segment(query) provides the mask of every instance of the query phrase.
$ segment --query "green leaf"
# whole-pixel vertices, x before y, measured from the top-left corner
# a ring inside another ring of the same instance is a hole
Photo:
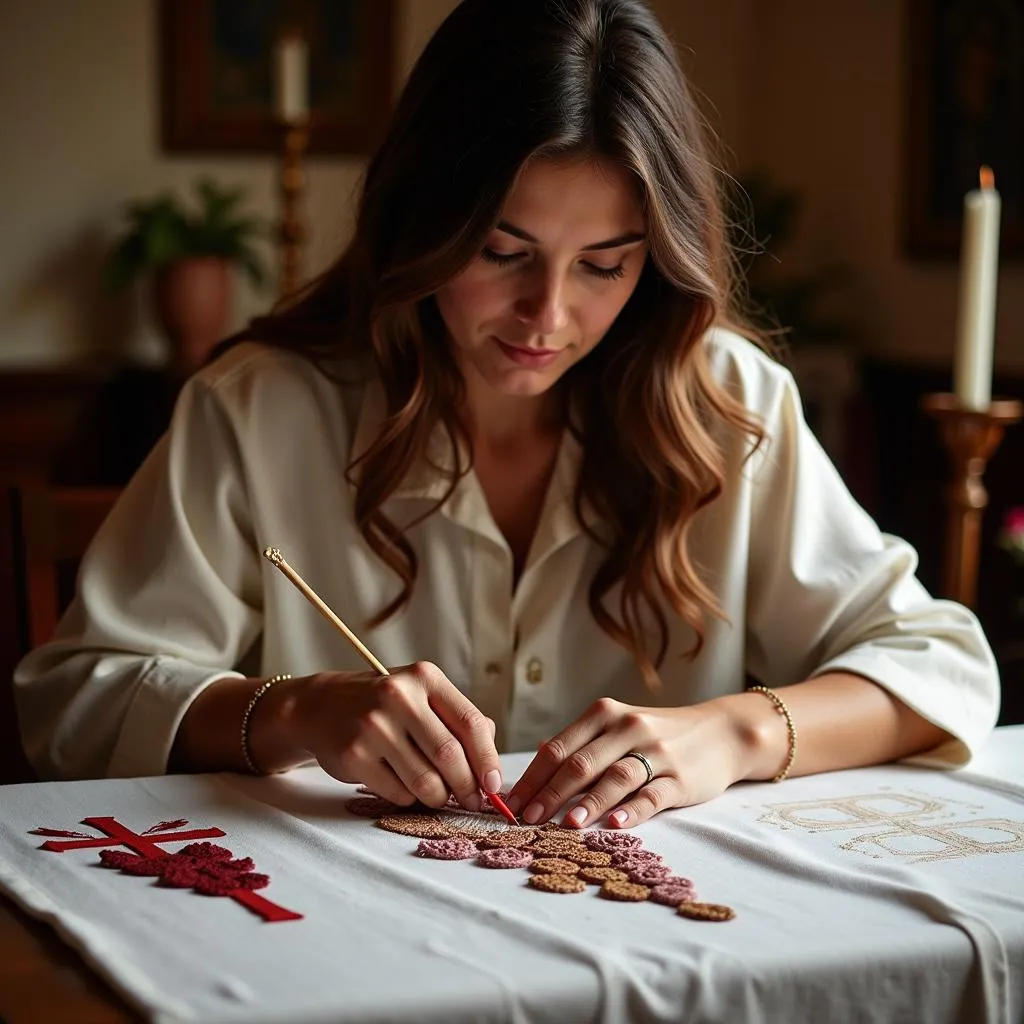
[[[252,247],[252,240],[269,234],[269,226],[263,218],[243,214],[241,207],[244,197],[244,188],[220,186],[207,175],[197,180],[193,186],[198,206],[191,212],[172,194],[165,191],[151,199],[130,201],[124,205],[125,228],[112,246],[104,269],[104,281],[109,288],[125,287],[140,274],[155,271],[179,259],[196,256],[215,256],[227,258],[241,267],[258,287],[265,278],[261,259]]]

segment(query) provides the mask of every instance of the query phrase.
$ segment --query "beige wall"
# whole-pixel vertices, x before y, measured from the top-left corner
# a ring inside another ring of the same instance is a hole
[[[165,344],[147,317],[145,302],[101,298],[97,285],[102,251],[119,223],[119,209],[124,200],[151,196],[166,187],[186,194],[199,174],[210,173],[220,181],[246,186],[253,211],[276,217],[275,164],[271,157],[215,158],[168,156],[160,152],[157,121],[156,0],[6,0],[0,4],[0,37],[8,42],[0,76],[0,364],[41,364],[115,353],[153,362],[164,358]],[[307,268],[314,271],[330,258],[345,239],[350,225],[350,198],[363,166],[361,160],[321,158],[309,161],[306,218],[311,228]],[[397,71],[402,79],[432,31],[454,5],[456,0],[399,0]],[[234,322],[240,325],[269,301],[270,294],[255,295],[241,281]]]
[[[956,264],[913,264],[899,253],[903,64],[902,3],[894,0],[651,0],[674,40],[726,148],[724,161],[730,169],[760,165],[807,196],[798,240],[783,264],[798,269],[829,259],[852,265],[855,283],[837,302],[840,312],[855,312],[866,349],[898,359],[944,364],[952,354],[957,275]],[[165,187],[184,191],[201,172],[247,187],[254,209],[275,216],[274,161],[265,157],[218,159],[169,157],[159,152],[156,115],[155,0],[8,0],[0,5],[0,35],[9,43],[0,76],[0,364],[36,364],[113,353],[159,361],[164,344],[145,316],[145,304],[101,301],[96,288],[100,257],[125,199],[148,196]],[[321,267],[341,246],[350,227],[350,198],[362,167],[360,160],[310,160],[306,215],[311,227],[308,269]],[[1024,369],[1024,265],[1002,270],[996,360],[1003,368]],[[402,78],[424,42],[456,0],[399,0],[398,71]],[[242,287],[234,318],[239,324],[269,300]]]
[[[676,45],[682,65],[703,108],[706,119],[721,143],[723,164],[731,170],[743,161],[756,113],[752,71],[755,54],[755,0],[649,0],[650,4]]]

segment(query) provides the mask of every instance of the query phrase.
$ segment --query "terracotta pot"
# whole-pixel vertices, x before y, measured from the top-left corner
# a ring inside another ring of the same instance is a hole
[[[153,294],[155,311],[159,322],[171,342],[173,369],[182,374],[190,374],[203,365],[211,350],[225,336],[234,296],[234,284],[229,261],[216,257],[195,257],[178,261],[161,270],[155,277]]]

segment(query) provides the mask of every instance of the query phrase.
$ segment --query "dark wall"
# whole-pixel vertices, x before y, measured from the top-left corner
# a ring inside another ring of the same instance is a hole
[[[950,390],[949,373],[868,361],[861,367],[862,397],[848,453],[856,467],[871,466],[868,478],[851,474],[851,487],[884,530],[907,538],[920,554],[919,577],[932,593],[941,594],[941,572],[946,521],[945,493],[950,481],[950,467],[937,422],[921,411],[922,397],[931,392]],[[1024,722],[1024,618],[1019,609],[1024,600],[1024,573],[997,544],[997,533],[1008,509],[1024,505],[1024,422],[1008,428],[983,477],[990,501],[983,520],[976,610],[999,660],[1003,679],[1003,724]],[[994,396],[1024,399],[1024,378],[997,377],[992,388]]]

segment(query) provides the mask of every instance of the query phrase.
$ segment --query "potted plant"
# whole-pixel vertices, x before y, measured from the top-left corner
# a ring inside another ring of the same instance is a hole
[[[267,275],[254,242],[268,232],[262,219],[244,215],[239,209],[243,194],[242,188],[222,188],[206,177],[194,184],[199,207],[191,212],[170,193],[164,193],[151,200],[128,203],[125,209],[127,226],[112,248],[105,270],[106,284],[113,288],[126,288],[144,274],[152,274],[155,315],[172,343],[175,370],[188,374],[202,365],[212,347],[224,336],[234,297],[233,267],[239,266],[258,289],[263,286]]]

